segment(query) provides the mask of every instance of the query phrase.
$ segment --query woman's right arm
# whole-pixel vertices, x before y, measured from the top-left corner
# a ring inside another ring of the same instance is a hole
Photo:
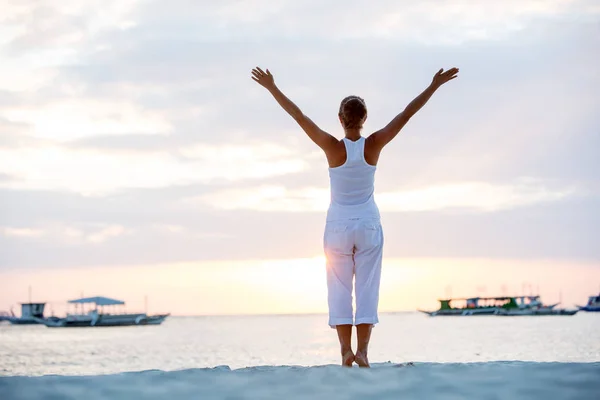
[[[388,143],[393,140],[414,114],[415,114],[426,104],[433,94],[440,86],[457,77],[459,71],[457,67],[444,72],[442,68],[436,73],[430,85],[423,92],[407,105],[403,111],[399,114],[387,125],[382,129],[371,135],[370,138],[373,142],[379,151]]]
[[[300,126],[314,143],[327,152],[335,147],[338,141],[336,138],[319,128],[310,118],[303,114],[299,107],[283,94],[275,84],[273,76],[267,68],[266,73],[258,67],[252,70],[252,79],[268,90],[279,104]]]

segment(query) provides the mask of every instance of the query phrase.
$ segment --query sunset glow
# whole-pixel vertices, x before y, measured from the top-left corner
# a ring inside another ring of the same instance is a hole
[[[106,295],[126,300],[128,310],[144,310],[144,296],[148,296],[149,310],[153,312],[172,312],[176,315],[262,314],[326,313],[327,309],[327,296],[325,282],[325,261],[323,256],[305,259],[229,261],[129,267],[63,269],[22,273],[9,272],[0,274],[3,283],[10,277],[12,284],[0,293],[0,306],[7,309],[12,306],[16,311],[18,307],[14,299],[26,302],[28,286],[32,286],[33,300],[50,302],[49,307],[57,314],[64,313],[66,300],[82,296]],[[437,307],[437,299],[446,297],[495,296],[539,293],[550,303],[561,301],[565,307],[584,302],[586,297],[578,294],[597,291],[600,272],[593,263],[574,265],[565,262],[474,259],[388,259],[384,262],[380,304],[381,311],[413,311],[419,308],[429,309]]]
[[[327,311],[323,230],[330,197],[327,161],[323,153],[250,75],[256,65],[271,69],[276,83],[319,127],[339,139],[344,134],[337,115],[341,99],[352,94],[364,97],[368,110],[363,137],[381,129],[430,83],[438,68],[460,67],[459,78],[439,89],[380,155],[375,182],[375,200],[380,208],[385,240],[380,310],[394,311],[436,307],[438,297],[531,293],[539,290],[546,302],[580,303],[600,289],[600,161],[600,100],[598,62],[600,8],[597,1],[526,0],[484,1],[423,0],[418,2],[382,0],[366,5],[309,1],[168,1],[113,0],[0,2],[0,313],[27,300],[30,286],[35,300],[48,301],[54,313],[63,313],[65,301],[87,294],[123,298],[131,309],[142,309],[147,295],[149,309],[181,315],[319,313]]]

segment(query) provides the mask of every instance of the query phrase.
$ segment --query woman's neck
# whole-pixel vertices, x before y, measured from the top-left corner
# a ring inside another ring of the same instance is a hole
[[[361,135],[361,130],[359,129],[346,129],[345,132],[345,137],[350,140],[353,141],[360,139]]]

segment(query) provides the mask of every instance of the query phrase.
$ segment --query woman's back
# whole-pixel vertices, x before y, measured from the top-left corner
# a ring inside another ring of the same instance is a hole
[[[329,168],[331,195],[331,201],[327,218],[328,221],[354,218],[379,218],[379,212],[374,201],[374,179],[376,167],[367,163],[364,156],[365,141],[365,137],[360,137],[357,141],[352,141],[347,138],[342,139],[346,149],[346,162],[339,167]]]

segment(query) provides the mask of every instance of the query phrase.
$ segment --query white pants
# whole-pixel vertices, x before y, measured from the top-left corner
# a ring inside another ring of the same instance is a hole
[[[324,242],[325,253],[327,261],[327,276],[329,319],[329,325],[333,328],[338,325],[345,325],[374,324],[378,323],[378,306],[382,259],[383,239],[383,232],[379,219],[351,219],[351,220],[327,222],[325,227]],[[356,314],[353,320],[353,277],[355,281],[356,303]]]

